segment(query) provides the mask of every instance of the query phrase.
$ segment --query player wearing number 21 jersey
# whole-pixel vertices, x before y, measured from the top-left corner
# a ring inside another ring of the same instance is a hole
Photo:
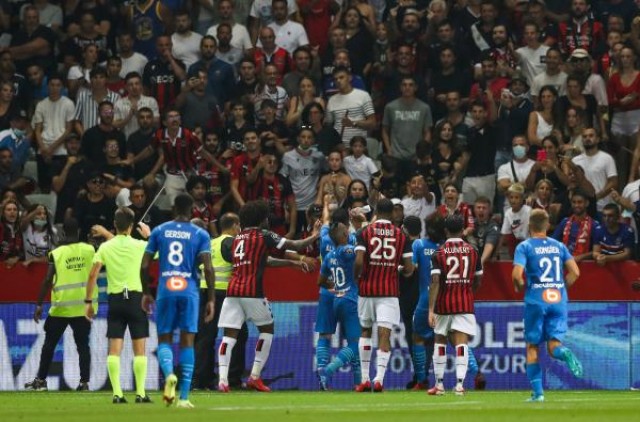
[[[579,276],[579,270],[574,258],[564,244],[546,236],[549,224],[548,216],[544,210],[533,210],[530,216],[529,225],[531,237],[517,246],[514,257],[512,277],[516,291],[525,289],[524,331],[527,344],[527,364],[526,371],[532,387],[532,395],[529,401],[535,402],[544,401],[542,385],[542,373],[538,360],[538,348],[540,343],[546,342],[549,355],[566,363],[574,375],[578,377],[582,376],[582,366],[570,350],[561,344],[567,329],[567,306],[568,298],[565,286],[571,286]],[[526,272],[526,286],[523,276]],[[569,272],[564,276],[565,269]]]
[[[378,392],[383,391],[383,381],[390,355],[390,335],[392,328],[400,324],[399,291],[399,269],[408,277],[413,273],[412,252],[411,245],[400,228],[392,224],[393,203],[387,199],[378,200],[375,214],[378,219],[363,229],[357,237],[355,272],[356,278],[360,273],[358,311],[362,332],[359,344],[359,351],[362,375],[362,383],[355,388],[358,393],[371,389],[371,382],[369,378],[369,369],[372,351],[372,343],[371,339],[373,322],[377,324],[378,335],[377,368],[376,376],[373,382],[373,391]]]
[[[463,383],[466,376],[469,358],[468,346],[469,338],[476,334],[476,322],[474,312],[474,293],[479,286],[483,271],[478,252],[468,243],[461,239],[465,223],[461,214],[453,214],[445,218],[445,232],[448,240],[432,255],[431,285],[429,296],[429,323],[434,328],[435,340],[433,359],[436,385],[428,391],[430,395],[444,395],[443,379],[446,363],[446,344],[449,339],[456,350],[455,358],[457,383],[454,392],[458,395],[464,395]]]

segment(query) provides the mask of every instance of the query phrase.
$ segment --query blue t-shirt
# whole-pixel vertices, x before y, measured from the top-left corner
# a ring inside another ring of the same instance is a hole
[[[412,243],[413,256],[412,260],[414,265],[418,265],[419,289],[419,294],[420,296],[419,303],[422,303],[425,298],[428,304],[429,291],[431,280],[431,258],[439,246],[429,239],[417,239]]]
[[[594,236],[593,245],[601,245],[601,253],[605,255],[612,255],[624,252],[624,248],[633,248],[635,238],[633,229],[629,226],[620,222],[618,232],[611,234],[604,225],[598,227],[595,232]]]
[[[330,237],[329,232],[330,229],[328,225],[322,225],[320,232],[320,255],[321,261],[325,261],[324,260],[328,253],[334,250],[334,244]],[[348,244],[354,246],[356,245],[356,237],[354,233],[350,233],[348,239]],[[327,295],[333,295],[326,289],[322,287],[320,289],[320,294]]]
[[[358,298],[358,288],[355,281],[354,272],[355,253],[354,246],[349,244],[339,246],[327,254],[321,265],[321,274],[334,282],[335,297],[342,298],[357,302]]]
[[[564,271],[565,263],[573,258],[566,246],[562,243],[552,238],[529,238],[519,244],[516,248],[513,264],[521,266],[525,269],[527,280],[525,294],[525,304],[545,305],[549,304],[566,303],[568,299],[565,286]]]
[[[159,253],[159,266],[158,299],[169,295],[186,296],[198,296],[200,282],[198,258],[200,254],[211,253],[210,238],[209,234],[200,228],[188,222],[169,221],[155,228],[152,232],[145,251],[151,254]]]

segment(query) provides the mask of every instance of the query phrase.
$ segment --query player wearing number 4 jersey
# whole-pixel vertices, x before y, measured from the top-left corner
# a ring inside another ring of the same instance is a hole
[[[356,251],[355,272],[356,279],[360,278],[359,284],[358,314],[362,330],[359,342],[359,351],[362,375],[362,383],[355,388],[357,392],[370,391],[372,385],[369,377],[370,363],[372,352],[372,326],[376,322],[378,333],[377,370],[373,385],[373,392],[381,392],[383,388],[383,381],[390,355],[390,335],[392,328],[400,324],[399,291],[399,269],[407,277],[413,273],[412,252],[411,245],[400,228],[395,227],[391,222],[394,205],[389,199],[382,199],[377,203],[376,214],[377,220],[366,227],[358,235]]]
[[[158,359],[165,378],[163,400],[168,406],[175,401],[175,391],[178,380],[174,372],[173,354],[171,345],[174,329],[180,328],[180,355],[179,360],[181,369],[180,386],[180,397],[176,407],[193,408],[188,398],[194,366],[194,339],[198,329],[199,295],[200,276],[198,267],[202,263],[208,290],[208,299],[205,309],[205,322],[210,322],[214,316],[214,276],[211,259],[210,235],[202,229],[189,222],[194,200],[187,194],[179,194],[175,200],[174,207],[175,219],[156,227],[152,232],[142,262],[141,276],[148,281],[150,263],[156,253],[160,255],[158,289],[156,307],[156,320],[158,335]]]
[[[476,335],[476,322],[474,312],[474,293],[479,286],[483,271],[478,252],[468,243],[461,239],[465,223],[461,214],[453,214],[445,218],[445,233],[448,239],[432,256],[431,284],[429,296],[429,323],[435,333],[435,341],[433,358],[436,383],[434,387],[427,392],[431,395],[441,395],[445,394],[443,380],[446,364],[446,346],[448,338],[456,350],[455,358],[457,382],[454,391],[456,395],[464,395],[463,383],[466,376],[469,358],[468,345],[469,337]]]
[[[228,376],[230,357],[240,329],[245,321],[252,321],[257,327],[260,334],[256,345],[254,362],[250,377],[247,383],[247,388],[262,392],[269,392],[270,388],[265,386],[260,376],[269,355],[274,333],[273,317],[269,303],[265,297],[263,287],[263,274],[265,266],[297,266],[305,271],[308,269],[304,262],[271,258],[267,256],[269,248],[302,250],[317,240],[319,233],[319,224],[315,226],[311,236],[303,240],[289,240],[260,227],[267,227],[268,205],[265,201],[251,201],[242,206],[239,212],[240,224],[243,230],[235,238],[232,246],[233,272],[222,307],[218,326],[224,328],[224,335],[218,351],[219,379],[219,392],[229,392]]]
[[[571,286],[579,276],[579,269],[574,258],[564,244],[546,236],[549,226],[549,218],[545,210],[533,210],[529,218],[529,228],[531,237],[516,247],[512,277],[516,291],[520,291],[525,288],[524,273],[527,279],[525,293],[524,326],[525,338],[527,345],[527,364],[526,371],[532,387],[532,395],[528,402],[543,402],[542,373],[538,359],[539,343],[546,342],[549,355],[566,363],[574,376],[581,377],[583,372],[582,365],[568,348],[563,345],[562,341],[567,330],[567,306],[568,298],[565,286]],[[566,268],[567,276],[562,275]]]

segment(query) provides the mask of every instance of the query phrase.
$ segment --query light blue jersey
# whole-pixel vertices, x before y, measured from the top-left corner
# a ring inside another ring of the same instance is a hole
[[[345,299],[353,301],[357,303],[358,297],[358,287],[355,281],[354,272],[355,253],[353,245],[341,245],[328,253],[323,260],[321,268],[321,274],[334,282],[335,297],[341,299]]]
[[[330,230],[328,225],[322,225],[320,233],[320,255],[321,261],[324,261],[327,254],[334,250],[335,246],[329,235],[329,230]],[[356,246],[356,239],[355,234],[351,233],[350,232],[347,242],[349,245]],[[326,289],[322,287],[320,289],[320,294],[323,295],[333,296],[333,294]]]
[[[413,256],[412,260],[414,265],[417,265],[418,269],[419,285],[419,302],[418,306],[425,305],[422,307],[428,307],[429,289],[431,281],[431,258],[439,246],[431,240],[426,238],[424,239],[417,239],[412,243]]]

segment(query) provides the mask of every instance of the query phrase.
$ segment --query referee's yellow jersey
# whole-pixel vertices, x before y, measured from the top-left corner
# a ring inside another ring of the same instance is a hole
[[[100,263],[106,267],[107,279],[107,294],[117,294],[123,292],[124,290],[142,292],[142,285],[140,277],[140,270],[142,258],[144,254],[147,242],[124,235],[117,235],[108,241],[101,244],[93,259],[93,263]]]

